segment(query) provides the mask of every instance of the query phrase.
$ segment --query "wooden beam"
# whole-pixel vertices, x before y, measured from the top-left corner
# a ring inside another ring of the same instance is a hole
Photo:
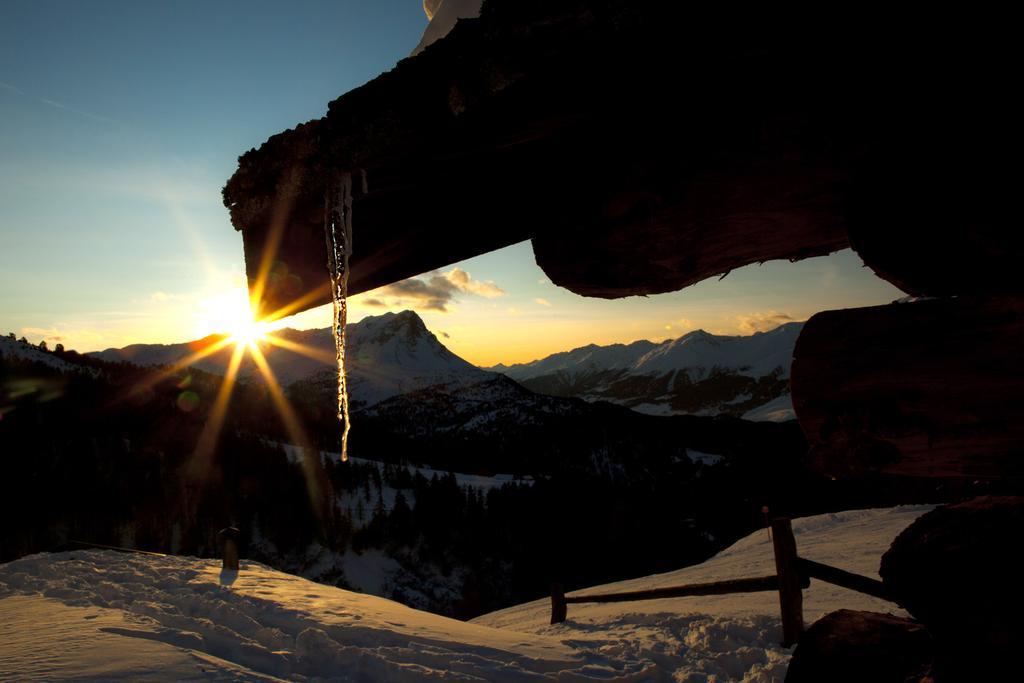
[[[1012,266],[1020,257],[1021,237],[996,238],[1015,211],[1013,175],[1001,172],[1013,158],[1014,109],[1000,104],[1012,97],[1014,36],[990,39],[969,50],[949,51],[946,35],[966,33],[962,17],[931,16],[932,28],[922,32],[918,13],[888,12],[884,22],[867,12],[856,26],[818,16],[812,30],[776,9],[738,13],[656,0],[488,1],[479,19],[460,21],[449,36],[329,104],[327,116],[279,134],[242,156],[222,195],[235,228],[243,231],[248,278],[255,283],[268,246],[274,246],[274,285],[263,290],[262,313],[299,300],[298,310],[327,302],[322,232],[323,180],[339,170],[367,170],[370,193],[355,206],[351,292],[365,291],[532,237],[536,260],[554,283],[581,294],[609,298],[671,291],[752,263],[821,255],[848,246],[851,215],[858,220],[863,253],[884,277],[888,263],[933,263],[923,248],[935,224],[960,229],[941,251],[946,257],[970,242],[973,267],[952,278],[962,283],[985,281],[985,255],[996,256],[991,277],[1018,287]],[[876,236],[886,243],[909,214],[916,226],[898,246],[881,251],[896,258],[874,260]],[[961,272],[946,259],[922,269]],[[999,183],[969,182],[982,169]],[[945,220],[950,199],[955,199],[956,220]],[[909,178],[916,191],[903,193]],[[881,177],[888,168],[896,183]]]

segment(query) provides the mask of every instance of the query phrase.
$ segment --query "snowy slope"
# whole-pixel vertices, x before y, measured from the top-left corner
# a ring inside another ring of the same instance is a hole
[[[743,419],[758,421],[763,421],[782,422],[788,420],[796,419],[795,411],[793,407],[791,394],[786,393],[772,400],[753,409],[742,415]]]
[[[181,557],[123,554],[110,551],[83,551],[31,556],[0,566],[0,680],[39,678],[182,680],[479,680],[782,681],[790,653],[776,644],[781,635],[776,594],[764,593],[596,605],[570,605],[566,623],[550,626],[547,598],[483,616],[465,623],[414,610],[387,600],[317,584],[246,561],[239,573],[221,571],[215,561]],[[919,506],[821,515],[794,521],[798,545],[803,556],[875,576],[879,559],[893,537],[929,507]],[[771,547],[763,530],[744,539],[703,564],[678,571],[591,589],[587,592],[635,589],[772,573]],[[838,607],[899,612],[893,605],[814,581],[804,595],[805,615],[809,622]]]
[[[537,679],[554,672],[585,671],[588,662],[570,646],[552,638],[498,630],[421,612],[387,600],[325,586],[244,561],[240,572],[222,572],[215,561],[167,556],[129,555],[107,550],[29,556],[0,568],[0,619],[7,637],[0,646],[0,680],[45,677],[149,678],[163,680],[196,679],[204,665],[221,679],[240,673],[243,679],[419,680],[429,678],[507,681]],[[79,650],[86,661],[64,655],[66,640],[86,645]],[[24,624],[24,635],[7,625],[13,620]]]
[[[760,332],[747,336],[730,336],[714,335],[702,330],[693,331],[677,339],[662,343],[639,358],[632,368],[633,372],[640,374],[656,374],[684,368],[693,380],[706,377],[712,368],[730,369],[741,375],[756,377],[767,375],[781,367],[781,376],[788,377],[795,343],[803,323],[789,323],[765,332]]]
[[[44,364],[62,372],[81,371],[85,369],[81,366],[76,365],[63,360],[52,353],[41,350],[35,346],[5,337],[0,337],[0,359],[7,358],[29,361]]]
[[[793,351],[803,323],[789,323],[768,331],[746,336],[713,335],[701,329],[659,344],[648,341],[603,346],[591,345],[560,353],[529,363],[489,368],[511,378],[540,393],[614,402],[648,414],[660,415],[683,414],[710,415],[727,414],[748,419],[780,421],[794,418],[788,392],[788,380]]]

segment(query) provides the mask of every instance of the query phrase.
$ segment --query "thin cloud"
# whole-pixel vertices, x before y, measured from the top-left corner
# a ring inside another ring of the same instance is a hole
[[[391,284],[374,291],[374,296],[361,302],[365,305],[375,307],[409,307],[421,310],[448,312],[457,295],[465,294],[489,298],[499,298],[507,293],[492,281],[482,281],[474,279],[469,273],[459,267],[443,273],[435,273],[422,278],[412,278]]]
[[[0,82],[0,88],[4,89],[26,98],[46,105],[50,107],[58,109],[96,121],[101,123],[118,125],[118,122],[112,119],[70,106],[59,101],[30,94],[15,86],[9,83],[4,82]]]
[[[434,275],[429,281],[410,279],[394,283],[377,291],[380,297],[389,300],[389,306],[410,306],[425,310],[446,311],[453,297],[454,289],[446,279]]]
[[[664,325],[664,329],[669,331],[674,330],[683,331],[695,329],[695,325],[692,320],[685,318],[681,318],[675,321],[672,321]]]
[[[767,331],[796,320],[793,316],[785,313],[774,310],[764,312],[757,312],[745,315],[736,316],[736,321],[738,329],[742,332],[748,334]]]
[[[100,123],[117,125],[119,123],[112,119],[70,106],[60,102],[51,99],[39,97],[32,98],[47,105]]]
[[[543,306],[550,307],[551,303],[546,299],[539,297],[533,299],[534,303]]]
[[[484,281],[474,280],[468,272],[456,267],[441,276],[462,292],[471,293],[486,298],[495,298],[503,296],[507,293],[491,281]]]
[[[48,328],[32,327],[21,327],[22,335],[28,338],[38,338],[41,340],[46,339],[61,343],[66,337],[55,327]]]

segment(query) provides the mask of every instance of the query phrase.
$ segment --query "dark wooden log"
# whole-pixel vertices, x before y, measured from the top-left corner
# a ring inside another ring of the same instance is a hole
[[[824,21],[810,32],[775,9],[767,13],[697,10],[689,4],[639,0],[521,2],[489,0],[479,20],[460,22],[452,34],[392,70],[331,103],[327,116],[276,136],[244,155],[223,193],[234,226],[242,231],[250,284],[269,272],[260,312],[264,315],[290,303],[292,312],[327,302],[325,254],[322,240],[324,181],[339,170],[367,170],[369,193],[356,199],[350,292],[354,294],[532,237],[536,258],[555,283],[585,295],[611,297],[670,291],[753,262],[821,255],[846,246],[847,214],[860,169],[880,165],[894,140],[932,141],[940,129],[946,139],[969,140],[974,130],[955,124],[972,103],[958,98],[959,79],[945,85],[921,78],[921,72],[947,76],[945,31],[920,29],[920,17],[887,13],[884,23],[867,14],[862,26]],[[964,72],[1014,41],[991,40],[980,50],[957,50],[956,63]],[[920,89],[907,90],[908,74],[952,103],[934,110]],[[899,112],[900,126],[890,125],[891,113]]]
[[[783,647],[790,647],[798,641],[804,629],[802,602],[802,589],[806,584],[807,578],[801,575],[797,555],[796,542],[792,531],[791,520],[787,518],[772,519],[771,527],[774,553],[778,580],[778,587],[780,599],[780,607],[783,630]]]
[[[963,297],[818,313],[805,324],[795,348],[790,381],[796,414],[811,446],[809,458],[812,468],[838,478],[878,473],[924,477],[1020,480],[1024,475],[1024,402],[1019,400],[1024,374],[1019,352],[1024,346],[1024,298],[976,299]]]
[[[804,558],[798,557],[797,563],[801,574],[878,598],[893,601],[892,597],[881,581]]]

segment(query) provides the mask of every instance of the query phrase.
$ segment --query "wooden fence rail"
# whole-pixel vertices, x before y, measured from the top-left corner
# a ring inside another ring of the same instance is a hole
[[[806,559],[798,556],[790,518],[780,518],[771,521],[771,534],[777,574],[773,575],[625,592],[566,596],[561,584],[553,584],[551,590],[551,624],[564,622],[567,617],[567,605],[574,603],[601,603],[767,591],[779,591],[783,631],[783,645],[787,647],[796,643],[803,631],[802,590],[808,588],[811,577],[881,599],[892,600],[881,581]]]
[[[644,590],[601,594],[565,596],[559,585],[552,586],[552,624],[564,621],[567,615],[566,605],[576,603],[602,603],[699,596],[718,595],[747,592],[779,591],[779,581],[776,575],[737,579]],[[809,579],[803,578],[803,587],[809,586]]]
[[[888,601],[894,601],[882,582],[878,580],[803,558],[798,558],[799,569],[804,575]]]

